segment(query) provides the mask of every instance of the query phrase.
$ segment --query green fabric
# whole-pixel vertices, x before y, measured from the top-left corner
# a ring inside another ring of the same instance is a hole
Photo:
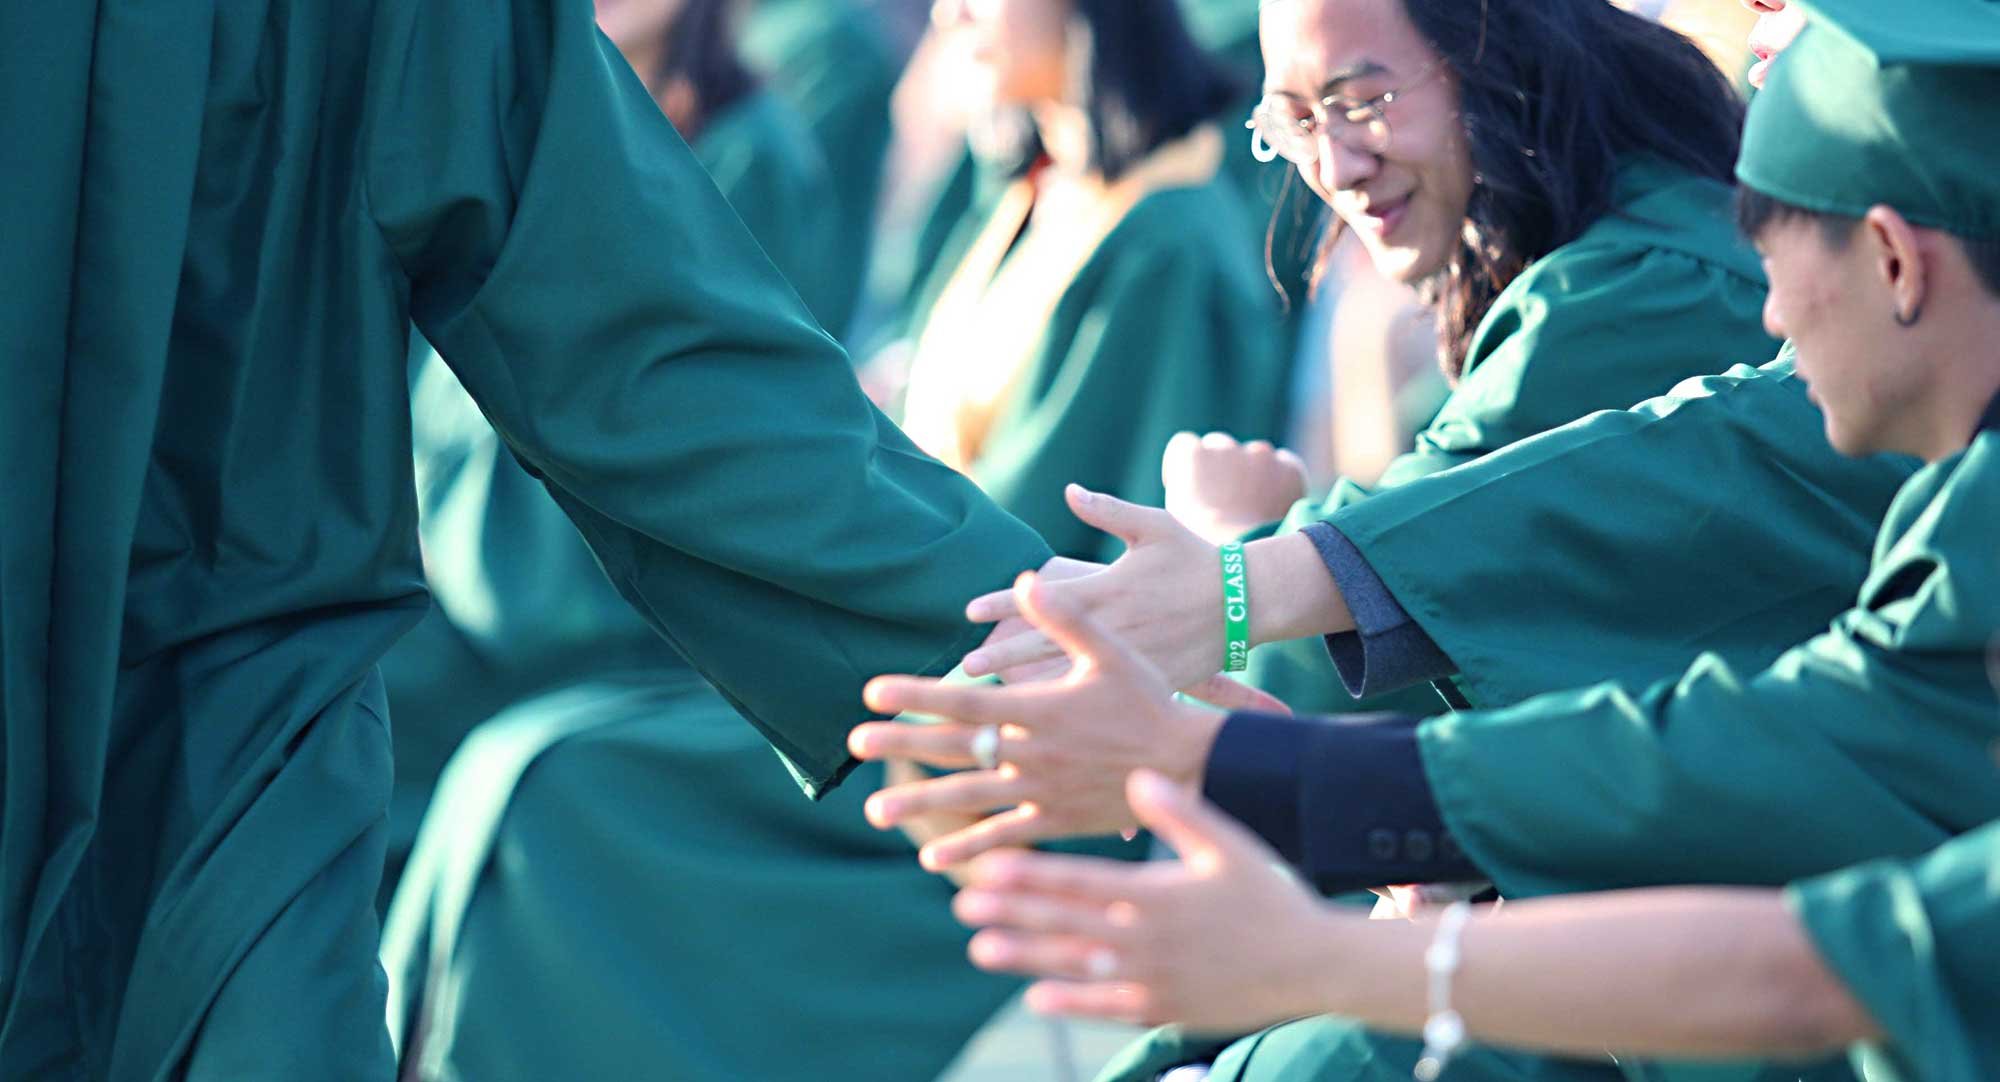
[[[629,597],[823,790],[852,766],[843,748],[865,677],[886,669],[942,669],[978,637],[961,619],[964,598],[1046,558],[1046,547],[957,476],[919,453],[863,401],[841,352],[818,332],[580,5],[518,0],[503,14],[471,0],[209,5],[106,1],[7,8],[0,30],[37,46],[0,74],[9,139],[0,322],[20,359],[0,373],[0,428],[15,479],[0,498],[6,802],[0,828],[0,961],[7,969],[0,1061],[31,1078],[387,1078],[392,1070],[374,942],[391,759],[375,661],[424,608],[414,529],[405,355],[412,317],[447,357],[511,447],[557,494]]]
[[[831,281],[821,323],[837,337],[848,332],[865,281],[884,169],[892,132],[889,102],[900,74],[893,50],[874,17],[850,0],[755,0],[740,36],[745,56],[771,89],[802,118],[817,142],[832,179],[832,188],[789,192],[772,210],[793,210],[801,200],[818,200],[829,194],[837,212],[834,247],[845,273]]]
[[[1766,366],[1685,382],[1667,396],[1565,426],[1464,467],[1377,494],[1340,510],[1329,519],[1357,548],[1396,599],[1459,668],[1456,684],[1475,705],[1501,705],[1609,679],[1640,685],[1683,671],[1703,651],[1753,671],[1822,629],[1852,601],[1868,570],[1868,549],[1897,490],[1919,465],[1899,456],[1847,459],[1825,443],[1823,416],[1808,398],[1787,350]]]
[[[678,669],[685,665],[617,594],[568,519],[554,506],[541,482],[522,470],[441,357],[419,339],[414,355],[412,386],[413,438],[422,543],[434,608],[382,661],[390,699],[397,766],[385,891],[392,888],[439,773],[472,726],[530,694],[597,673],[651,667]],[[839,271],[827,241],[832,212],[825,203],[787,198],[825,183],[817,151],[784,106],[766,93],[754,93],[710,120],[691,149],[751,234],[811,306],[814,287]]]
[[[2000,434],[1986,433],[1961,456],[1926,467],[1906,484],[1888,513],[1858,599],[1829,629],[1785,652],[1761,672],[1743,674],[1718,656],[1703,655],[1679,678],[1637,693],[1613,684],[1543,696],[1506,710],[1431,719],[1418,731],[1422,757],[1447,824],[1470,856],[1508,896],[1661,883],[1780,883],[1874,857],[1921,852],[2000,815],[2000,786],[1993,785],[1989,746],[2000,730],[2000,706],[1985,669],[1986,651],[2000,625],[2000,562],[1994,559],[1990,526],[2000,512]]]
[[[1240,204],[1224,179],[1200,186],[1161,189],[1138,200],[1063,291],[1015,393],[999,412],[970,473],[1001,506],[1037,528],[1058,554],[1107,561],[1122,551],[1123,543],[1078,521],[1064,502],[1063,489],[1070,481],[1152,507],[1165,502],[1159,456],[1175,432],[1225,430],[1253,439],[1277,436],[1286,412],[1287,371],[1280,347],[1276,303],[1249,248]]]
[[[871,764],[819,807],[797,799],[764,745],[713,692],[693,679],[650,676],[630,681],[597,679],[522,703],[477,731],[448,770],[385,935],[384,960],[393,978],[392,1027],[405,1041],[406,1077],[429,1079],[756,1079],[767,1082],[854,1078],[923,1082],[934,1079],[1019,982],[979,971],[963,960],[967,932],[948,913],[949,883],[920,869],[905,839],[867,826],[860,803],[881,779]],[[420,1047],[406,1043],[420,1024]]]
[[[1396,459],[1381,477],[1377,492],[1392,489],[1465,463],[1598,410],[1620,409],[1660,394],[1687,378],[1721,372],[1732,364],[1768,358],[1778,346],[1762,329],[1765,284],[1757,258],[1733,229],[1727,187],[1646,160],[1627,166],[1618,181],[1616,207],[1574,240],[1531,264],[1502,292],[1475,332],[1464,375],[1411,452]],[[1335,712],[1360,708],[1436,712],[1444,704],[1436,694],[1420,688],[1358,704],[1348,695],[1319,639],[1266,645],[1253,653],[1249,681],[1304,712]],[[1369,490],[1343,479],[1325,499],[1297,504],[1281,528],[1294,529],[1364,501]],[[1463,534],[1443,553],[1459,554],[1478,533]],[[1515,700],[1473,700],[1489,706]]]
[[[1858,1066],[1865,1065],[1872,1082],[1969,1082],[2000,1077],[2000,822],[1957,838],[1916,861],[1877,861],[1793,886],[1787,898],[1824,960],[1889,1036],[1882,1046],[1857,1049]]]
[[[1752,101],[1736,173],[1750,187],[1805,209],[1859,218],[1877,204],[1890,204],[1912,222],[1971,237],[2000,239],[2000,173],[1991,134],[2000,128],[2000,4],[1990,0],[1918,0],[1888,6],[1871,0],[1808,0],[1809,23]]]
[[[853,304],[848,292],[863,258],[848,243],[839,205],[809,193],[826,192],[834,182],[821,151],[797,114],[767,90],[753,93],[710,119],[692,144],[693,153],[756,240],[824,326],[836,327],[844,306]]]
[[[396,721],[397,793],[392,811],[391,868],[411,862],[384,934],[383,960],[394,980],[391,1017],[411,1074],[423,1078],[754,1078],[774,1082],[860,1075],[925,1082],[948,1062],[1018,982],[981,973],[964,962],[965,932],[950,916],[941,882],[918,867],[911,846],[866,824],[859,803],[879,784],[880,768],[867,768],[824,808],[799,800],[760,741],[621,600],[544,486],[518,466],[439,356],[420,359],[412,395],[422,538],[435,612],[384,660]],[[784,107],[761,95],[715,118],[693,150],[772,256],[827,251],[815,216],[778,214],[775,201],[817,156],[788,135]],[[436,808],[412,854],[417,822],[437,786]],[[444,756],[487,717],[444,777]]]

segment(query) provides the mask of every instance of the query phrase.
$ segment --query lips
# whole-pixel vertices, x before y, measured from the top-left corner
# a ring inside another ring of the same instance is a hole
[[[1385,202],[1371,200],[1366,208],[1357,210],[1356,216],[1360,225],[1382,238],[1387,238],[1399,226],[1406,215],[1410,199],[1406,196]]]

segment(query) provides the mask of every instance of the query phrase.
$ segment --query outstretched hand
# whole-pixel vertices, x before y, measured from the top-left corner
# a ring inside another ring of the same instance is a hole
[[[1185,784],[1198,785],[1223,714],[1179,699],[1157,669],[1094,620],[1053,595],[1051,585],[1029,572],[1018,580],[1013,597],[1023,619],[1069,657],[1070,669],[1058,680],[1010,686],[955,685],[909,676],[879,676],[863,692],[870,708],[886,714],[913,712],[947,719],[943,723],[883,722],[860,725],[850,735],[849,748],[857,758],[909,760],[961,773],[891,786],[871,796],[866,807],[871,823],[884,830],[923,816],[978,814],[981,821],[923,844],[919,859],[936,872],[993,849],[1067,837],[1110,834],[1133,827],[1123,780],[1134,768],[1151,767]],[[978,769],[982,739],[993,744],[991,769]]]
[[[1222,669],[1225,650],[1218,549],[1195,535],[1162,509],[1142,507],[1071,484],[1066,491],[1068,505],[1081,521],[1124,540],[1128,550],[1113,564],[1077,575],[1078,566],[1065,567],[1065,578],[1043,584],[1047,596],[1056,606],[1074,610],[1129,643],[1131,651],[1153,664],[1171,688],[1186,689],[1200,698],[1234,693],[1212,680]],[[1028,627],[1015,590],[991,593],[971,601],[966,613],[974,622],[995,622],[1001,625],[983,645],[964,659],[964,671],[975,676],[994,674],[1020,679],[1048,673],[1033,668],[1062,660],[1063,647],[1039,628]],[[1223,706],[1250,705],[1225,700]]]
[[[962,922],[981,929],[967,949],[979,967],[1042,978],[1027,990],[1027,1004],[1038,1012],[1088,1016],[1147,1025],[1176,1022],[1205,1030],[1232,1032],[1255,1029],[1323,1009],[1322,988],[1330,978],[1321,948],[1341,929],[1340,915],[1332,913],[1282,866],[1279,856],[1249,831],[1192,792],[1155,773],[1135,771],[1126,787],[1134,818],[1175,850],[1180,860],[1139,864],[1059,854],[1008,852],[989,854],[969,866],[953,909]]]

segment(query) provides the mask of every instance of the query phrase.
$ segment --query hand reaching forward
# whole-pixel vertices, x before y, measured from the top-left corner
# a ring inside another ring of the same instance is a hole
[[[1305,463],[1294,453],[1261,440],[1242,443],[1221,432],[1198,436],[1192,432],[1180,432],[1169,441],[1161,460],[1167,511],[1203,539],[1218,546],[1256,528],[1283,518],[1295,502],[1306,497],[1308,481]]]
[[[1216,677],[1224,663],[1223,588],[1218,547],[1200,538],[1164,510],[1144,507],[1070,485],[1065,496],[1077,518],[1124,541],[1128,550],[1108,567],[1061,560],[1061,580],[1045,582],[1044,591],[1051,600],[1084,615],[1122,640],[1163,675],[1168,685],[1213,703],[1234,708],[1283,709],[1273,700],[1250,701],[1239,682]],[[1310,540],[1297,534],[1256,541],[1245,547],[1252,644],[1350,629],[1353,620]],[[1016,591],[999,591],[973,600],[966,609],[969,620],[1000,625],[981,647],[964,658],[964,671],[975,676],[998,674],[1010,681],[1044,678],[1060,669],[1063,650],[1054,640],[1023,621]]]
[[[1146,1025],[1178,1022],[1206,1031],[1245,1032],[1323,1009],[1322,989],[1329,979],[1326,955],[1313,947],[1334,931],[1329,914],[1262,841],[1190,790],[1155,773],[1134,772],[1127,786],[1132,814],[1179,854],[1179,862],[1134,863],[1056,854],[1009,852],[989,854],[970,865],[953,910],[962,922],[983,929],[969,942],[968,955],[981,968],[1042,978],[1027,990],[1027,1004],[1037,1012],[1088,1016]]]
[[[1149,767],[1187,784],[1198,784],[1223,714],[1176,698],[1157,670],[1090,618],[1052,596],[1033,573],[1022,575],[1013,592],[1023,618],[1067,653],[1071,668],[1057,681],[1005,686],[966,686],[907,676],[884,676],[871,681],[863,694],[871,708],[886,714],[913,712],[949,719],[941,724],[890,722],[863,724],[850,733],[849,748],[858,759],[905,759],[961,773],[893,786],[871,796],[866,807],[871,823],[885,830],[919,816],[978,814],[985,819],[922,845],[920,860],[933,872],[959,864],[989,849],[1068,837],[1110,834],[1132,827],[1132,817],[1124,797],[1124,778],[1134,768]],[[991,769],[962,769],[978,766],[982,741],[991,749]]]

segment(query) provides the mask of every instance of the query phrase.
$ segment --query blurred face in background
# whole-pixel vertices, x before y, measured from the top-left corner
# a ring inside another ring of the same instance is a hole
[[[1783,0],[1743,0],[1744,5],[1759,16],[1750,34],[1749,47],[1758,60],[1748,71],[1747,80],[1753,87],[1762,88],[1772,62],[1800,33],[1807,21],[1804,10]]]
[[[1072,10],[1069,0],[938,0],[933,6],[933,21],[951,48],[947,70],[979,83],[972,96],[996,107],[1059,101],[1064,97],[1068,75],[1068,31]]]
[[[1459,249],[1474,184],[1469,145],[1462,124],[1456,79],[1409,21],[1401,0],[1267,0],[1261,9],[1260,34],[1266,72],[1260,131],[1289,125],[1310,139],[1294,138],[1291,150],[1269,136],[1265,140],[1293,163],[1309,187],[1357,234],[1378,271],[1394,280],[1412,284],[1440,272]]]
[[[685,0],[595,0],[595,11],[599,28],[636,67],[641,56],[651,56],[658,52],[666,34],[681,11]]]

